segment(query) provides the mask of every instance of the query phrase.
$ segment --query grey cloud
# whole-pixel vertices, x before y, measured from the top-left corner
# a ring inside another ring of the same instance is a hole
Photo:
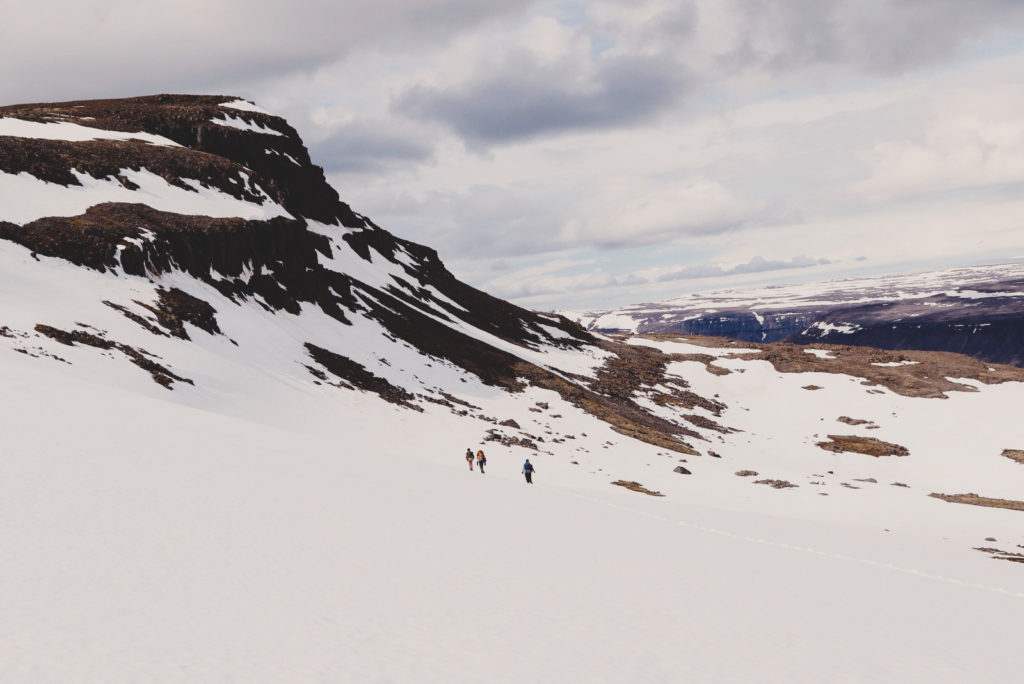
[[[311,155],[315,162],[323,166],[328,173],[380,173],[394,167],[408,168],[410,164],[426,162],[433,158],[434,149],[422,131],[406,130],[384,121],[356,121],[336,128],[325,138],[310,144]]]
[[[445,88],[416,86],[399,95],[394,104],[395,111],[416,118],[438,121],[447,125],[465,140],[473,144],[510,142],[549,134],[630,124],[648,119],[678,102],[692,88],[692,81],[686,70],[674,60],[660,55],[617,56],[598,60],[592,78],[575,72],[566,64],[553,65],[541,64],[530,55],[518,53],[510,56],[498,69],[479,75],[467,82]]]
[[[238,85],[305,70],[343,59],[350,50],[361,48],[407,50],[446,39],[493,16],[515,12],[528,5],[530,0],[292,0],[180,0],[174,3],[126,2],[119,0],[50,0],[46,2],[15,0],[3,3],[5,20],[0,25],[0,63],[18,67],[0,70],[0,89],[5,103],[135,95],[161,92],[229,91],[240,96]]]
[[[626,286],[646,284],[647,280],[635,274],[629,274],[626,276],[617,280],[618,285],[622,286]]]
[[[774,260],[767,260],[760,256],[756,256],[746,263],[738,265],[729,269],[713,266],[687,266],[663,275],[657,278],[657,282],[666,282],[679,280],[696,279],[736,275],[808,267],[833,263],[830,259],[822,258],[815,259],[801,255],[792,258],[788,261]]]
[[[387,204],[359,208],[373,216],[375,221],[400,235],[442,249],[444,259],[499,260],[515,256],[538,254],[567,248],[560,232],[572,209],[572,200],[564,195],[535,189],[525,190],[488,185],[473,185],[460,193],[435,192],[416,197],[405,195],[387,198]]]
[[[1011,30],[1024,24],[1024,3],[1014,0],[863,0],[855,3],[843,0],[735,0],[743,28],[739,43],[721,56],[721,64],[729,69],[757,66],[777,73],[818,66],[838,66],[878,73],[894,73],[948,59],[964,46],[985,33]]]

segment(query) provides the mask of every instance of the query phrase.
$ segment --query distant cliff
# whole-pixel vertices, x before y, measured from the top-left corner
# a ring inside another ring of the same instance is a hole
[[[897,350],[955,351],[991,362],[1024,366],[1024,264],[1008,264],[909,275],[835,281],[805,285],[698,293],[660,303],[640,305],[607,312],[562,312],[589,329],[601,331],[626,330],[637,333],[673,333],[727,337],[743,341],[847,344]]]

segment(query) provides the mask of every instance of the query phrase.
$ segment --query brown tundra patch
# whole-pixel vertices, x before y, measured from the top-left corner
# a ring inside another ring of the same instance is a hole
[[[905,447],[872,438],[849,435],[828,435],[829,441],[818,442],[816,445],[824,450],[836,453],[847,452],[866,454],[874,457],[889,456],[908,456],[909,452]]]
[[[928,496],[949,502],[966,504],[987,507],[1000,508],[1012,510],[1024,511],[1024,501],[1009,500],[985,497],[980,496],[974,493],[948,495],[950,494],[932,493]]]
[[[618,480],[611,483],[613,485],[623,487],[632,491],[658,497],[664,497],[665,495],[659,492],[650,490],[639,483],[634,481],[628,481]]]
[[[1010,449],[1006,449],[1002,451],[1002,456],[1009,458],[1019,463],[1024,464],[1024,450]]]

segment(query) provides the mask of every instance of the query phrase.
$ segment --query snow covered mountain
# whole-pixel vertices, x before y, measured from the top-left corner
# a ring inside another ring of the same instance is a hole
[[[964,353],[989,361],[1024,366],[1024,263],[950,269],[909,275],[896,275],[748,289],[732,289],[695,293],[658,303],[634,305],[613,311],[561,312],[592,330],[620,330],[643,333],[669,332],[724,336],[744,341],[848,344],[891,349],[916,349]]]
[[[357,681],[875,681],[1012,677],[1022,666],[1015,629],[1024,608],[1024,437],[1016,417],[1024,395],[1024,370],[942,352],[895,352],[841,345],[754,344],[672,335],[621,338],[589,333],[563,317],[527,311],[468,287],[447,271],[434,250],[395,237],[342,202],[288,123],[237,97],[166,96],[0,107],[0,407],[5,437],[0,459],[0,533],[8,559],[0,567],[0,677],[4,682]],[[466,467],[466,448],[487,452],[486,475]],[[537,466],[536,484],[528,488],[519,473],[527,456]]]

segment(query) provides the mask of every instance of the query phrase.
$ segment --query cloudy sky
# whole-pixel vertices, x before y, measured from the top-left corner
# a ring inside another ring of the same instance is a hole
[[[348,203],[398,235],[432,245],[457,275],[496,295],[536,308],[597,308],[665,298],[700,289],[1024,259],[1024,0],[629,0],[534,2],[515,0],[30,0],[0,0],[0,97],[4,104],[173,92],[223,93],[243,96],[290,120]]]

